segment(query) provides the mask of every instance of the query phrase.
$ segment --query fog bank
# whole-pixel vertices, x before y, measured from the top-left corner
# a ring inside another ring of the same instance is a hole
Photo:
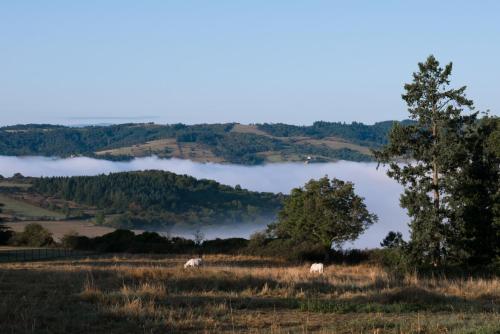
[[[81,157],[63,159],[42,157],[16,157],[0,156],[0,174],[7,177],[18,172],[26,176],[61,176],[94,175],[113,172],[153,169],[169,171],[179,174],[185,174],[200,178],[212,179],[221,183],[234,186],[238,184],[247,189],[258,191],[289,193],[292,188],[301,186],[312,178],[316,179],[326,175],[355,183],[355,192],[365,198],[369,210],[378,215],[379,221],[361,236],[352,246],[357,247],[377,247],[388,231],[393,230],[401,231],[407,236],[407,226],[408,218],[403,210],[399,206],[399,196],[402,191],[402,187],[386,176],[384,168],[376,169],[376,163],[363,163],[343,161],[332,163],[305,164],[301,163],[281,163],[252,166],[193,162],[188,160],[170,159],[160,159],[156,157],[137,158],[127,162],[118,162]],[[234,236],[248,237],[251,233],[265,227],[252,224],[246,224],[234,228],[222,227],[206,228],[202,229],[206,236],[212,238]],[[183,231],[183,235],[189,236],[190,231]],[[171,234],[177,234],[174,229]]]

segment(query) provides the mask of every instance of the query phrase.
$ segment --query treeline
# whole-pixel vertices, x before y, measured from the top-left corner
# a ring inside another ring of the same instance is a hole
[[[95,207],[103,213],[115,216],[109,221],[101,223],[117,227],[135,228],[148,227],[162,227],[183,224],[191,225],[216,223],[254,221],[272,219],[280,208],[284,196],[280,194],[254,192],[243,189],[239,186],[233,187],[227,186],[211,180],[198,180],[193,177],[161,171],[142,171],[136,172],[113,173],[108,175],[67,177],[34,178],[32,184],[32,190],[44,195]]]
[[[106,126],[69,127],[46,125],[19,125],[0,128],[0,155],[35,155],[58,156],[68,156],[74,154],[88,155],[100,150],[110,149],[144,143],[151,140],[166,138],[183,138],[192,133],[220,134],[231,130],[232,124],[195,125],[191,126],[180,124],[166,125],[144,124],[130,124],[125,124]]]
[[[77,155],[95,156],[95,152],[140,144],[153,140],[172,138],[178,143],[196,143],[211,151],[214,155],[232,163],[253,165],[264,162],[263,153],[271,151],[279,152],[283,154],[319,155],[326,158],[359,161],[368,161],[372,159],[369,155],[348,149],[335,149],[325,146],[305,145],[267,136],[250,133],[231,132],[236,123],[187,125],[181,124],[166,125],[129,123],[125,124],[105,126],[70,127],[51,125],[40,125],[34,124],[10,126],[0,128],[0,155],[25,155],[64,156]],[[282,124],[259,124],[258,128],[276,137],[305,136],[316,138],[337,137],[368,147],[377,147],[387,142],[387,134],[393,122],[389,121],[368,125],[354,122],[350,124],[323,122],[316,122],[311,126],[298,126]],[[105,159],[123,159],[128,157],[106,155]],[[161,155],[168,158],[171,152],[167,150]]]
[[[168,237],[162,236],[155,232],[144,232],[140,234],[136,234],[129,230],[119,229],[115,231],[98,237],[90,238],[85,236],[73,235],[65,235],[61,241],[62,246],[73,249],[90,251],[120,253],[120,252],[133,253],[177,254],[199,254],[220,253],[233,254],[241,252],[248,246],[248,240],[243,238],[229,238],[225,239],[201,240],[197,242],[193,240],[180,237]]]
[[[387,135],[395,121],[390,121],[378,122],[373,125],[368,125],[358,122],[353,122],[349,124],[341,122],[332,122],[318,121],[309,126],[302,126],[290,125],[281,123],[271,124],[266,123],[257,125],[259,129],[273,136],[282,137],[303,136],[316,138],[335,137],[346,139],[354,143],[367,146],[376,147],[387,143]],[[408,124],[412,122],[408,120],[399,123],[404,124]]]
[[[187,136],[178,137],[177,142],[194,142],[210,148],[215,155],[223,158],[232,163],[250,165],[257,165],[265,161],[258,153],[269,151],[282,151],[290,148],[290,145],[276,139],[249,133],[242,133],[232,132],[225,134],[220,134],[214,133],[210,134],[193,131]]]
[[[242,238],[234,238],[206,240],[195,240],[179,237],[173,237],[163,236],[155,232],[145,232],[138,234],[126,229],[118,229],[112,232],[96,237],[92,237],[82,236],[75,233],[71,233],[64,235],[60,241],[54,240],[51,232],[39,224],[33,223],[25,226],[24,231],[16,232],[7,229],[0,241],[0,245],[5,245],[31,247],[62,247],[75,250],[82,250],[94,252],[131,253],[179,254],[192,254],[197,253],[201,254],[216,253],[234,254],[242,252],[249,245],[249,240]]]
[[[95,253],[124,253],[147,254],[191,254],[195,256],[201,256],[205,254],[232,254],[274,257],[294,262],[313,261],[324,261],[327,252],[328,262],[346,263],[375,262],[383,264],[388,250],[355,250],[343,251],[313,247],[309,244],[296,247],[291,247],[290,243],[281,239],[266,239],[263,233],[256,233],[249,238],[227,238],[205,239],[196,237],[192,239],[172,236],[165,236],[155,232],[145,232],[138,234],[126,229],[119,229],[101,236],[89,237],[71,233],[64,235],[60,241],[54,240],[51,233],[39,224],[33,223],[26,226],[22,232],[10,232],[9,240],[0,240],[0,245],[6,245],[32,247],[58,247]]]
[[[70,249],[102,253],[169,254],[191,254],[195,256],[201,256],[208,254],[219,254],[248,255],[277,258],[297,263],[320,261],[328,263],[340,263],[347,264],[370,263],[387,267],[393,266],[394,256],[391,249],[380,249],[362,250],[358,249],[342,250],[319,248],[311,244],[293,245],[285,239],[269,239],[263,238],[263,234],[259,233],[252,235],[250,239],[242,238],[233,238],[202,240],[196,241],[188,238],[162,236],[155,232],[144,232],[140,234],[136,234],[128,230],[117,230],[104,235],[92,238],[69,234],[64,236],[59,245]]]
[[[354,150],[345,148],[341,149],[333,149],[325,145],[298,144],[270,137],[249,133],[242,133],[232,132],[225,134],[214,134],[208,135],[205,133],[200,134],[196,132],[192,132],[189,136],[183,136],[176,139],[180,142],[195,142],[210,148],[215,155],[223,158],[232,163],[250,165],[264,163],[265,159],[261,153],[268,152],[278,152],[284,156],[296,154],[306,156],[310,155],[339,160],[364,161],[373,161],[372,157]],[[322,160],[317,158],[316,161]]]
[[[324,261],[326,255],[329,263],[348,263],[375,262],[382,265],[386,264],[387,250],[359,250],[355,249],[345,251],[329,249],[329,250],[307,247],[293,247],[284,240],[278,239],[261,240],[261,234],[257,233],[249,239],[243,238],[219,238],[208,240],[195,240],[178,237],[169,237],[160,235],[155,232],[144,232],[138,235],[128,230],[120,229],[104,235],[92,238],[69,234],[64,236],[61,241],[60,246],[71,249],[94,252],[113,253],[168,254],[192,254],[198,256],[205,254],[234,254],[273,257],[294,262],[313,261]]]

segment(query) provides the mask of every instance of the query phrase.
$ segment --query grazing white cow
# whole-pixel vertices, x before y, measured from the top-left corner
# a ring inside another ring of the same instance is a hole
[[[199,267],[203,264],[203,260],[200,258],[191,258],[193,259],[189,259],[184,265],[184,268],[188,268],[191,267],[196,268],[194,267]]]
[[[310,273],[314,273],[323,274],[324,268],[324,267],[323,263],[313,263],[310,268]]]

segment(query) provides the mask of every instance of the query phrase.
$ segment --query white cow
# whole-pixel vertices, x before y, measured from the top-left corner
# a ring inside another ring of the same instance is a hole
[[[313,263],[310,268],[310,273],[314,273],[323,274],[324,268],[324,264],[322,263]]]
[[[191,258],[193,259],[189,259],[184,265],[184,268],[188,268],[191,267],[196,268],[194,267],[199,267],[203,264],[203,260],[200,258]]]

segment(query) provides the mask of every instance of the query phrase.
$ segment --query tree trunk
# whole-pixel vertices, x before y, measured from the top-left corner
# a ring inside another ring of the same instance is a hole
[[[437,153],[435,149],[432,165],[433,175],[433,186],[434,204],[436,219],[436,226],[434,245],[434,252],[432,261],[433,266],[437,266],[441,264],[441,241],[440,228],[441,223],[439,217],[440,201],[439,186],[439,182],[438,165],[436,159]],[[436,106],[434,104],[433,109],[433,120],[432,125],[433,141],[434,147],[436,150],[437,142],[437,134],[438,136],[436,120],[437,118]]]
[[[439,185],[438,168],[436,160],[434,156],[433,163],[433,176],[434,200],[434,204],[436,211],[439,210],[440,204]],[[434,121],[433,128],[434,145],[436,145],[437,137],[437,126],[435,122]]]

